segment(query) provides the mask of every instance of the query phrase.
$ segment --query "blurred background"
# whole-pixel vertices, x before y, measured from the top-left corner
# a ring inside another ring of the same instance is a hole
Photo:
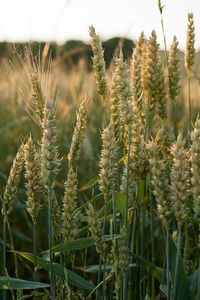
[[[157,0],[126,0],[122,1],[118,0],[30,0],[9,0],[5,1],[1,0],[0,25],[0,41],[34,41],[38,40],[43,41],[53,41],[61,44],[70,39],[77,39],[89,42],[88,26],[93,24],[104,40],[116,36],[128,37],[135,40],[143,30],[148,36],[153,28],[157,33],[162,46],[163,46],[159,12],[157,5]],[[180,43],[182,50],[185,46],[186,20],[188,12],[193,12],[196,25],[197,46],[199,48],[200,9],[198,0],[183,0],[179,1],[167,0],[163,0],[161,5],[164,5],[164,18],[167,22],[165,33],[168,44],[169,45],[172,39],[173,35],[176,35]]]

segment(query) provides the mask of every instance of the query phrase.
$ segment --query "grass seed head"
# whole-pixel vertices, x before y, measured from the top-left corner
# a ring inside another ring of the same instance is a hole
[[[96,81],[97,90],[100,96],[102,96],[104,102],[106,99],[108,91],[108,87],[106,77],[105,64],[104,55],[104,51],[103,51],[101,42],[98,36],[95,31],[95,27],[91,26],[89,27],[89,31],[91,39],[91,43],[93,54],[93,65]]]
[[[157,42],[157,36],[154,30],[152,33],[148,41],[146,50],[142,65],[142,83],[144,90],[144,94],[147,110],[151,117],[151,118],[155,115],[159,115],[161,118],[166,119],[166,95],[164,77],[160,56],[160,50],[159,45]]]
[[[132,125],[133,117],[132,93],[132,89],[130,80],[130,76],[128,67],[125,61],[124,60],[122,51],[120,51],[120,53],[118,57],[115,62],[115,66],[116,86],[116,91],[119,98],[121,111],[122,122],[128,127]]]
[[[178,95],[180,91],[180,66],[179,55],[178,42],[176,37],[174,36],[172,44],[170,49],[169,56],[169,61],[168,65],[169,71],[168,78],[169,76],[169,93],[172,100],[172,101],[176,101],[175,100]]]
[[[44,97],[41,84],[39,80],[39,74],[36,72],[34,72],[29,75],[31,75],[32,91],[32,100],[33,104],[34,116],[37,120],[40,125],[42,125],[44,114],[44,103],[45,105]]]
[[[111,195],[115,187],[116,175],[116,170],[117,170],[116,166],[117,148],[113,130],[111,125],[108,126],[108,127],[104,129],[102,136],[103,144],[101,153],[100,164],[100,172],[99,187],[104,196],[104,200],[107,201]]]
[[[171,149],[171,153],[173,158],[173,163],[171,171],[171,179],[170,194],[173,206],[174,213],[179,227],[180,228],[189,220],[190,216],[190,210],[188,202],[189,190],[189,171],[190,167],[188,153],[187,149],[185,149],[185,140],[183,139],[181,134],[179,134],[176,142],[172,145]]]
[[[122,125],[121,110],[121,106],[120,99],[118,91],[118,85],[119,79],[117,67],[116,67],[112,81],[111,88],[111,95],[110,106],[111,118],[111,122],[113,129],[113,130],[118,147],[120,148],[122,141]]]
[[[128,270],[128,239],[126,226],[123,224],[122,223],[120,230],[119,248],[119,267],[123,273],[126,273]]]
[[[156,140],[152,140],[148,145],[149,154],[149,158],[151,177],[151,181],[152,185],[153,193],[155,196],[157,204],[158,215],[165,225],[167,227],[169,227],[170,223],[170,219],[172,215],[171,203],[170,199],[169,176],[169,171],[168,164],[163,155]]]
[[[145,111],[144,112],[143,93],[141,77],[141,56],[139,51],[137,47],[136,47],[133,52],[131,70],[131,78],[133,90],[133,97],[135,105],[137,108],[138,113],[138,117],[140,117],[140,119],[144,121],[144,117]]]
[[[43,203],[42,202],[43,190],[42,185],[41,170],[40,157],[36,150],[35,146],[31,137],[31,135],[24,147],[25,172],[25,176],[27,181],[26,185],[27,203],[27,210],[31,216],[33,223],[36,223],[37,217]]]
[[[124,193],[126,193],[127,187],[127,174],[129,177],[128,184],[129,184],[128,188],[129,192],[129,200],[133,200],[133,197],[134,189],[141,181],[146,173],[147,167],[148,167],[147,154],[146,143],[145,145],[143,127],[139,119],[136,114],[134,120],[132,130],[130,148],[129,166],[127,163],[128,159],[128,148],[124,164],[124,168],[122,180],[121,189]]]
[[[13,161],[13,162],[7,182],[2,202],[2,213],[3,217],[4,215],[8,216],[12,211],[14,207],[14,198],[17,192],[18,187],[22,173],[24,162],[24,144],[22,144],[19,149]]]
[[[73,135],[69,153],[68,158],[70,168],[71,167],[79,160],[80,156],[81,147],[83,143],[85,133],[87,122],[87,115],[88,103],[88,99],[86,98],[84,98],[80,105],[79,110],[77,114],[76,121],[76,123]]]
[[[56,121],[55,116],[55,109],[54,104],[52,100],[47,100],[44,111],[44,117],[42,126],[43,130],[42,142],[41,151],[42,176],[46,188],[51,188],[54,186],[55,178],[58,173],[60,164],[60,161],[58,155],[58,149],[56,135],[56,130],[55,125]]]
[[[72,166],[68,171],[68,175],[67,179],[65,183],[65,190],[63,199],[62,224],[62,230],[63,236],[66,241],[69,241],[73,239],[76,235],[78,231],[79,217],[79,215],[77,211],[77,195],[78,189],[77,184],[77,173],[73,170]]]
[[[194,63],[195,57],[195,29],[194,24],[193,15],[194,14],[190,13],[188,15],[188,22],[187,37],[185,53],[185,66],[188,73],[191,73]]]
[[[92,239],[93,238],[96,250],[96,252],[100,255],[103,260],[104,258],[106,249],[106,245],[103,239],[103,235],[102,226],[98,216],[94,209],[93,205],[90,202],[88,205],[87,216],[88,214],[88,223],[89,229],[92,235]]]
[[[193,202],[194,206],[194,211],[196,216],[200,221],[200,120],[198,117],[195,123],[194,129],[191,133],[191,139],[192,143],[191,148],[191,164],[192,182],[192,192],[194,200]]]

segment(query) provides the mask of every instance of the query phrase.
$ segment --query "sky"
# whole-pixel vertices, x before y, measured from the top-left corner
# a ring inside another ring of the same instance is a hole
[[[88,26],[93,24],[103,40],[115,36],[122,36],[136,39],[143,30],[148,37],[152,30],[156,30],[161,47],[163,46],[163,41],[161,28],[159,11],[157,5],[157,0],[0,0],[0,40],[19,41],[42,40],[55,41],[62,43],[70,39],[81,39],[89,42]],[[171,43],[174,34],[177,36],[181,48],[185,48],[185,43],[187,27],[187,12],[193,12],[194,16],[196,31],[196,47],[200,49],[200,0],[163,0],[161,3],[165,5],[163,13],[165,31],[168,47]]]

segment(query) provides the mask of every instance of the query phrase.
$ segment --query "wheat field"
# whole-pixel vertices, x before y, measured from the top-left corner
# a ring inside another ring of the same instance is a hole
[[[161,51],[155,30],[148,37],[143,33],[136,39],[131,59],[124,60],[123,47],[116,48],[110,67],[106,68],[101,39],[92,25],[89,29],[92,50],[93,70],[88,70],[84,59],[68,70],[60,66],[59,60],[52,60],[43,53],[35,57],[28,46],[23,53],[16,54],[16,61],[10,65],[7,61],[1,63],[4,76],[0,77],[0,198],[1,202],[0,299],[51,299],[55,300],[88,299],[146,300],[152,299],[186,300],[200,299],[200,167],[199,71],[199,54],[195,48],[195,26],[192,13],[189,13],[185,52],[181,52],[175,36],[169,49]],[[162,21],[162,6],[159,6]],[[165,34],[163,25],[163,39]]]

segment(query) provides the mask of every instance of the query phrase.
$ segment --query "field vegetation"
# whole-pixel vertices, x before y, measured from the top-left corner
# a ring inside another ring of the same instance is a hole
[[[0,196],[1,204],[0,295],[0,299],[51,299],[55,300],[74,299],[114,299],[121,300],[144,299],[195,300],[200,299],[200,133],[199,105],[200,85],[200,57],[195,48],[195,30],[193,14],[189,13],[187,23],[186,45],[184,53],[179,50],[179,44],[175,36],[169,49],[161,51],[155,30],[148,38],[143,32],[134,42],[131,57],[126,53],[124,58],[123,43],[119,43],[106,63],[101,40],[93,27],[88,28],[91,40],[92,65],[88,68],[88,61],[82,57],[75,63],[63,64],[63,57],[49,58],[49,47],[44,48],[35,55],[29,46],[20,52],[15,49],[15,55],[9,63],[5,57],[1,62],[0,95]],[[158,0],[164,39],[163,8]]]

